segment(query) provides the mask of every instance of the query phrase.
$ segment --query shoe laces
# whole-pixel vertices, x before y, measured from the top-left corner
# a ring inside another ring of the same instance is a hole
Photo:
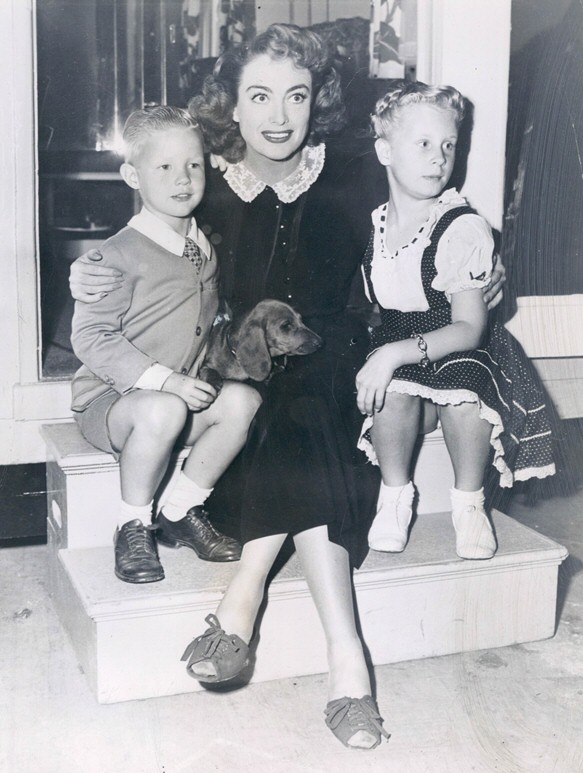
[[[228,636],[220,626],[218,619],[213,615],[209,615],[204,619],[210,626],[208,630],[192,643],[197,643],[204,644],[204,650],[202,654],[202,659],[210,659],[218,649],[222,649],[227,645],[234,648],[238,652],[240,647],[235,636]]]
[[[346,717],[351,728],[355,733],[361,730],[371,733],[371,727],[383,736],[389,739],[389,735],[382,725],[382,718],[374,706],[364,698],[358,699],[343,697],[330,702],[327,707],[326,712],[326,724],[333,729],[337,727]]]
[[[152,533],[158,529],[158,526],[154,524],[146,526],[142,524],[133,524],[125,527],[125,534],[130,552],[135,555],[156,556],[156,553]]]
[[[212,535],[218,538],[223,537],[214,526],[209,519],[206,511],[202,510],[198,514],[192,513],[188,513],[187,516],[190,522],[196,527],[200,522],[204,528],[211,532]]]

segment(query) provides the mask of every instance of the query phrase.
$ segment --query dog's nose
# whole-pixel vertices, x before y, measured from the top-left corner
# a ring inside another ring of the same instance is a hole
[[[307,353],[311,353],[315,351],[321,347],[323,343],[322,337],[311,331],[311,335],[304,343],[301,348]]]

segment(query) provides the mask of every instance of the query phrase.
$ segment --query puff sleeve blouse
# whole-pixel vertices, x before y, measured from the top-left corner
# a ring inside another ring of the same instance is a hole
[[[387,249],[383,225],[386,218],[387,204],[380,205],[372,214],[374,247],[374,254],[371,270],[371,278],[377,300],[382,307],[406,312],[425,311],[429,308],[423,289],[421,277],[421,262],[424,250],[428,246],[433,229],[443,214],[449,210],[467,204],[466,199],[453,189],[449,189],[438,200],[433,207],[427,220],[412,241],[392,253]],[[494,247],[491,230],[485,219],[474,213],[457,218],[440,239],[435,260],[437,274],[432,283],[434,289],[444,292],[449,300],[454,293],[487,286],[492,272]]]

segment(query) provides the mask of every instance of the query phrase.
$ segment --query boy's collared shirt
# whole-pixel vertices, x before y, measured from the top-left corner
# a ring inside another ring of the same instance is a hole
[[[169,225],[144,207],[140,212],[129,220],[128,226],[139,232],[179,258],[183,258],[186,240]],[[147,389],[160,391],[169,376],[173,373],[171,369],[156,362],[146,371],[142,375],[133,386],[138,389]],[[212,247],[203,231],[197,227],[196,218],[192,217],[191,226],[188,235],[199,247],[205,259],[211,260],[213,255]]]
[[[129,220],[128,226],[141,233],[168,251],[180,257],[183,257],[186,240],[169,225],[144,207],[140,212]],[[191,227],[187,236],[194,240],[201,250],[207,260],[211,260],[213,255],[213,249],[204,232],[198,228],[195,218],[192,216]]]

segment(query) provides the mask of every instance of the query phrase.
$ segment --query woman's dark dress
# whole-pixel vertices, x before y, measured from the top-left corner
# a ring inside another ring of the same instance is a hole
[[[239,522],[243,542],[279,533],[293,534],[327,523],[331,540],[346,547],[356,567],[366,556],[366,537],[378,488],[377,473],[356,446],[362,419],[355,402],[355,377],[364,360],[368,338],[366,321],[347,310],[353,281],[367,244],[371,210],[386,197],[386,184],[371,153],[349,158],[335,153],[328,146],[324,168],[312,186],[291,203],[282,203],[271,188],[266,188],[249,204],[238,198],[218,172],[210,171],[204,205],[197,211],[197,220],[217,247],[221,270],[222,292],[233,311],[248,308],[263,298],[283,299],[299,311],[307,325],[324,338],[324,348],[313,354],[288,358],[285,369],[274,374],[264,392],[264,402],[257,415],[245,448],[218,483],[207,505],[214,519],[229,531]]]

